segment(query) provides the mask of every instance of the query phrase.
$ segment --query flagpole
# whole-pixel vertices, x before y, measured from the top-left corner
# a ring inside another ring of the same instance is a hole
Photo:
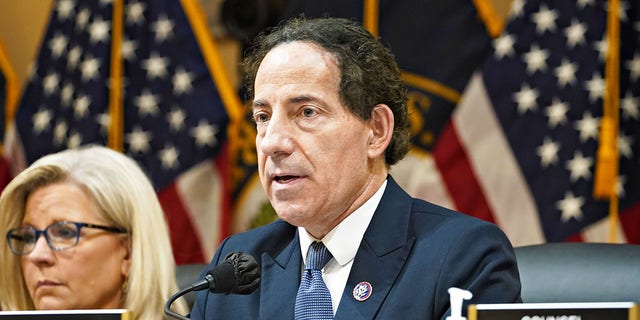
[[[123,25],[123,0],[113,0],[113,6],[112,27],[110,68],[109,89],[109,120],[108,139],[107,144],[111,149],[122,152],[123,150],[123,92],[122,81],[123,70],[122,51]]]
[[[363,9],[364,10],[363,15],[363,25],[374,37],[378,37],[379,33],[378,27],[379,27],[379,0],[364,0]]]
[[[619,155],[617,145],[619,126],[619,83],[620,45],[619,41],[620,31],[620,23],[618,14],[619,8],[619,0],[610,0],[607,15],[607,28],[606,32],[607,42],[607,51],[605,65],[605,82],[606,88],[603,100],[603,115],[600,127],[600,140],[597,153],[596,172],[594,184],[594,197],[608,199],[610,200],[609,211],[609,242],[614,243],[618,242],[618,229],[619,223],[617,186],[618,164]]]

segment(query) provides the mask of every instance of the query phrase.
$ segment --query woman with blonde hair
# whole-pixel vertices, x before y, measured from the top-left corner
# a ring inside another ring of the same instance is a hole
[[[176,290],[175,269],[166,221],[155,192],[148,178],[133,160],[118,152],[99,146],[90,146],[44,156],[19,174],[8,184],[0,197],[0,229],[5,237],[0,237],[0,299],[2,310],[95,309],[129,309],[137,320],[162,319],[165,300]],[[185,303],[180,301],[173,305],[177,313],[188,313]]]

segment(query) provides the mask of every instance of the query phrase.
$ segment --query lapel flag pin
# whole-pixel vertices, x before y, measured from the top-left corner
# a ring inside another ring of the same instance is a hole
[[[372,285],[368,282],[363,281],[359,283],[354,287],[353,292],[353,296],[356,300],[360,301],[364,301],[368,299],[371,296],[372,292]]]

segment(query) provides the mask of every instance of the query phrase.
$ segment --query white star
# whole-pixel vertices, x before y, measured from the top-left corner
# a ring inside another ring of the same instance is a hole
[[[176,168],[178,164],[178,159],[179,153],[177,149],[175,147],[171,146],[166,146],[165,148],[159,151],[159,155],[163,168],[168,169]]]
[[[73,98],[74,90],[73,84],[71,83],[66,83],[61,91],[61,103],[62,107],[69,107]]]
[[[145,19],[144,18],[145,5],[140,2],[136,2],[128,4],[126,10],[126,22],[132,24],[139,25],[143,23]]]
[[[599,122],[599,118],[593,118],[590,112],[586,111],[583,115],[583,119],[576,121],[575,127],[580,133],[580,141],[584,142],[591,138],[595,140],[598,136]]]
[[[41,133],[47,129],[49,128],[50,122],[52,118],[52,115],[50,111],[46,109],[40,109],[38,112],[34,113],[32,117],[33,125],[33,130],[36,135]]]
[[[540,49],[537,45],[533,45],[530,51],[524,54],[524,59],[527,66],[527,73],[532,74],[539,70],[542,71],[546,70],[547,66],[546,64],[546,60],[549,56],[548,50],[544,50]]]
[[[163,58],[159,56],[154,52],[150,57],[142,62],[143,68],[147,70],[147,76],[150,80],[158,77],[163,78],[168,74],[166,69],[168,65],[168,58]]]
[[[75,100],[73,108],[74,108],[74,115],[77,119],[81,119],[85,117],[88,111],[91,101],[90,97],[86,95],[82,95]]]
[[[524,4],[524,0],[514,0],[511,5],[509,11],[509,18],[512,19],[512,18],[520,16],[523,12]]]
[[[43,80],[43,87],[45,95],[50,95],[57,89],[59,82],[59,78],[58,74],[54,73],[49,73]]]
[[[67,56],[67,67],[72,70],[75,69],[79,62],[82,54],[81,48],[78,46],[76,46],[70,50]]]
[[[499,37],[495,39],[493,43],[495,52],[496,59],[500,59],[506,56],[512,56],[514,53],[513,46],[516,40],[514,36],[505,33]]]
[[[101,131],[105,133],[109,131],[108,130],[110,125],[110,116],[107,111],[106,113],[101,113],[97,115],[96,116],[96,122],[100,125],[101,129]]]
[[[100,17],[92,22],[89,28],[90,40],[93,43],[105,41],[109,39],[110,23],[107,21],[103,21]]]
[[[131,152],[136,153],[145,153],[149,151],[150,147],[150,141],[153,135],[148,131],[142,130],[139,126],[135,126],[131,133],[127,134],[127,142],[129,145]]]
[[[185,71],[183,68],[179,68],[174,75],[172,80],[173,82],[173,92],[177,95],[191,91],[192,88],[193,74]]]
[[[91,57],[87,57],[81,64],[81,68],[82,78],[84,81],[88,81],[93,79],[97,76],[99,67],[100,67],[100,61],[96,58]]]
[[[524,84],[518,92],[514,93],[514,99],[518,106],[518,110],[520,114],[523,114],[529,110],[535,110],[537,107],[536,100],[539,95],[538,91],[534,89],[530,88],[528,84]]]
[[[582,24],[575,20],[573,20],[571,25],[565,29],[565,35],[567,38],[567,43],[570,48],[574,47],[578,44],[582,44],[585,40],[585,34],[587,30],[586,25]]]
[[[620,106],[621,106],[623,118],[626,119],[632,118],[638,120],[640,114],[639,110],[640,106],[640,101],[636,96],[635,98],[629,90],[621,101]]]
[[[167,39],[173,35],[173,30],[174,26],[172,21],[163,15],[157,21],[153,23],[151,28],[155,34],[155,40],[161,42]]]
[[[634,140],[632,136],[628,136],[623,134],[618,135],[618,148],[620,152],[621,155],[625,157],[630,159],[633,155],[632,145],[634,144]]]
[[[57,58],[59,58],[63,53],[68,43],[68,39],[62,34],[58,33],[50,40],[49,40],[48,44],[51,51],[52,57]]]
[[[546,31],[553,31],[557,28],[555,22],[559,15],[556,10],[550,10],[546,5],[542,5],[539,11],[533,14],[532,17],[533,22],[536,24],[536,30],[538,34],[542,34]]]
[[[607,40],[606,36],[607,35],[603,36],[602,40],[595,42],[593,46],[596,51],[598,51],[599,55],[599,59],[602,63],[603,62],[605,61],[608,48]]]
[[[616,185],[615,190],[616,188],[616,193],[620,199],[625,197],[626,193],[624,186],[626,182],[626,177],[622,176],[618,176],[616,180]]]
[[[597,71],[590,80],[586,82],[586,86],[585,89],[589,91],[589,100],[594,103],[597,99],[602,98],[604,93],[605,87],[604,79],[600,75]]]
[[[542,145],[537,148],[537,153],[539,157],[540,155],[541,161],[541,166],[546,168],[551,164],[555,164],[558,160],[558,152],[560,148],[559,144],[550,140],[549,138],[545,138]]]
[[[556,127],[558,124],[562,124],[566,122],[567,118],[566,119],[566,114],[569,109],[568,105],[564,102],[559,101],[557,98],[554,98],[551,105],[546,108],[546,114],[549,119],[549,126],[552,128]]]
[[[136,50],[138,45],[137,42],[129,39],[125,39],[122,43],[121,49],[123,58],[128,61],[133,61],[136,56],[135,53]]]
[[[579,0],[577,1],[579,8],[583,9],[584,8],[588,5],[593,6],[595,4],[594,1],[595,0]]]
[[[578,67],[577,64],[571,62],[563,58],[562,64],[555,69],[555,74],[558,79],[558,84],[560,87],[564,87],[568,84],[575,84],[575,76]]]
[[[578,179],[582,178],[587,181],[591,176],[591,171],[590,169],[593,163],[593,159],[589,157],[584,157],[580,151],[576,151],[573,158],[567,162],[566,167],[570,172],[570,178],[572,182],[576,182]]]
[[[153,115],[157,114],[159,112],[158,105],[158,97],[150,93],[146,88],[140,95],[134,99],[134,103],[138,108],[138,112],[140,116]]]
[[[218,131],[217,127],[211,125],[205,120],[200,120],[199,124],[195,127],[190,130],[191,135],[195,138],[196,146],[200,147],[207,146],[214,146],[217,141],[215,135]]]
[[[180,131],[184,126],[184,121],[186,118],[186,116],[184,112],[181,108],[174,108],[167,116],[167,121],[168,121],[170,125],[170,129],[175,132]]]
[[[88,22],[90,17],[90,13],[89,9],[85,8],[84,8],[77,14],[76,19],[76,25],[77,29],[84,30]]]
[[[557,209],[561,211],[561,216],[562,222],[566,222],[573,218],[576,220],[581,220],[582,216],[581,208],[584,203],[584,197],[575,197],[571,191],[569,191],[565,194],[565,198],[559,201],[556,205]]]
[[[72,132],[69,136],[68,140],[67,141],[67,148],[69,149],[73,149],[79,147],[82,143],[82,137],[80,133],[78,132]]]
[[[640,54],[636,53],[633,58],[633,59],[630,60],[625,62],[626,68],[629,70],[631,79],[634,81],[638,80],[639,77],[640,79]]]
[[[72,13],[75,5],[72,0],[62,0],[57,3],[56,10],[58,14],[59,19],[62,21],[66,20]]]
[[[62,145],[66,137],[67,132],[68,128],[67,123],[62,120],[58,122],[57,123],[54,128],[54,134],[53,136],[55,145],[58,146]]]

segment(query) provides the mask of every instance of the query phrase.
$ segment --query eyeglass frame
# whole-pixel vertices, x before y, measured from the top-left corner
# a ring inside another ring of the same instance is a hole
[[[127,230],[121,228],[101,225],[88,223],[69,221],[60,221],[49,225],[45,229],[41,230],[29,225],[11,229],[7,231],[6,235],[7,243],[12,253],[17,256],[24,256],[30,254],[34,248],[41,235],[45,237],[47,244],[52,251],[63,251],[76,246],[79,242],[81,234],[81,231],[83,227],[87,228],[98,229],[117,234],[127,233]],[[71,224],[76,226],[77,230],[74,243],[66,247],[60,248],[53,245],[48,233],[49,228],[62,224]],[[13,240],[17,240],[15,235],[12,233],[25,228],[29,228],[33,230],[35,234],[35,240],[31,243],[24,242],[33,245],[30,250],[22,252],[16,252],[11,244]]]

